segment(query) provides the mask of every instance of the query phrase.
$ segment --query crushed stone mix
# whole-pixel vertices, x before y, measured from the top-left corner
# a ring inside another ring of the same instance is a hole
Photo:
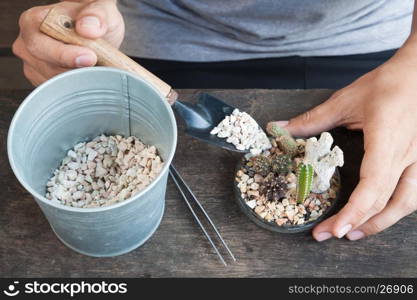
[[[55,170],[47,185],[46,198],[57,203],[74,207],[85,208],[106,206],[126,200],[146,188],[157,176],[163,167],[163,163],[155,146],[146,145],[133,135],[129,137],[100,135],[89,142],[79,143],[67,152],[67,156],[63,159],[59,168]]]

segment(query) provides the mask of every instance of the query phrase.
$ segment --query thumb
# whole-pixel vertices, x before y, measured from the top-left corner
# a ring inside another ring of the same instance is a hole
[[[289,131],[291,135],[301,137],[312,136],[337,126],[339,122],[342,118],[341,113],[342,110],[337,106],[336,101],[331,101],[334,99],[330,99],[325,102],[306,112],[298,116],[287,121],[280,121],[280,126],[283,127]]]
[[[78,34],[86,38],[94,39],[102,37],[108,32],[109,28],[114,21],[115,20],[119,20],[119,14],[116,4],[116,0],[102,0],[98,1],[94,1],[89,3],[81,9],[76,18],[76,30]]]

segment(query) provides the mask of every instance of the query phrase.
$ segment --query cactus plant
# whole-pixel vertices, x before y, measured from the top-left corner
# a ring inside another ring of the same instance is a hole
[[[251,158],[252,165],[255,172],[263,176],[267,176],[270,173],[271,169],[271,158],[263,155],[258,155],[258,156]]]
[[[270,202],[277,201],[278,201],[286,196],[285,195],[287,189],[287,185],[284,181],[284,180],[277,176],[272,174],[270,174],[262,183],[260,187],[260,194],[264,196],[266,200]]]
[[[269,122],[267,125],[266,130],[268,134],[276,138],[276,141],[279,146],[280,149],[285,153],[293,157],[298,154],[298,146],[296,141],[295,140],[287,130],[283,128],[276,124],[278,122]]]
[[[306,198],[310,193],[312,187],[313,175],[314,174],[312,165],[311,164],[307,164],[301,163],[298,168],[297,175],[297,204],[299,204],[303,203]]]
[[[292,166],[292,160],[290,156],[286,154],[282,154],[278,155],[274,155],[272,158],[271,167],[271,171],[276,174],[286,174],[291,170]]]
[[[255,157],[251,158],[251,165],[255,171],[257,173],[263,176],[267,176],[270,172],[277,174],[277,175],[282,174],[287,174],[292,167],[292,161],[290,156],[285,154],[275,155],[269,156],[259,155]]]

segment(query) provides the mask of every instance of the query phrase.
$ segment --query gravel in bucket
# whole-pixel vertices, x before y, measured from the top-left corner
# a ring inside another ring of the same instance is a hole
[[[100,135],[91,141],[79,143],[67,152],[67,156],[63,159],[59,167],[54,172],[47,184],[46,198],[57,203],[69,206],[84,208],[106,206],[126,200],[146,188],[157,176],[163,167],[163,163],[155,146],[150,146],[143,143],[136,137],[132,136],[126,138],[119,135],[113,136]]]

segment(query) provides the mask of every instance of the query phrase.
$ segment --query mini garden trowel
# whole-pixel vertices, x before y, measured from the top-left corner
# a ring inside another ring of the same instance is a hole
[[[233,144],[227,143],[225,139],[220,138],[215,135],[210,134],[210,131],[227,116],[231,114],[235,108],[208,94],[201,94],[196,104],[184,102],[178,100],[178,93],[174,90],[166,83],[105,41],[101,39],[92,40],[80,37],[74,30],[74,22],[72,18],[62,13],[56,8],[52,8],[40,26],[40,30],[44,33],[53,38],[68,44],[72,44],[87,47],[93,50],[97,54],[97,65],[115,67],[135,73],[152,84],[167,100],[184,121],[186,125],[186,133],[191,136],[206,142],[232,151],[241,152],[250,152],[247,150],[238,150]]]

